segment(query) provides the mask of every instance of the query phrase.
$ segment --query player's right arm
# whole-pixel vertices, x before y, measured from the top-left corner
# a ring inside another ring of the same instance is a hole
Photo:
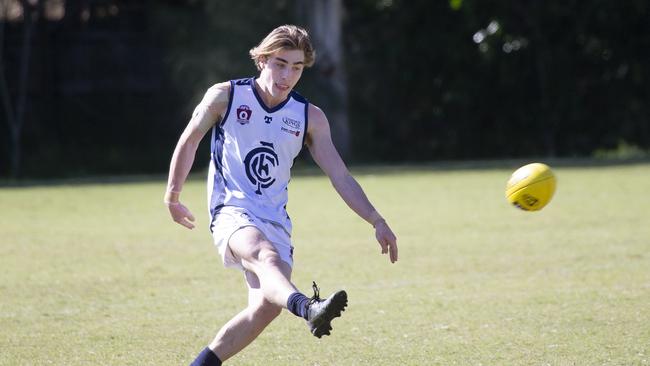
[[[200,142],[204,136],[216,123],[220,123],[226,111],[229,99],[230,83],[226,82],[212,86],[206,93],[201,102],[197,105],[189,122],[178,141],[171,160],[167,188],[165,193],[164,200],[174,221],[190,229],[194,228],[194,218],[190,211],[180,202],[180,195],[185,181],[190,171],[194,161],[196,152]]]

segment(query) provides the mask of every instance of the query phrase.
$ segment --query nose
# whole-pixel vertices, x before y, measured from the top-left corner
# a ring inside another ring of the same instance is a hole
[[[280,77],[283,79],[287,79],[289,74],[289,72],[288,68],[284,68],[280,73]]]

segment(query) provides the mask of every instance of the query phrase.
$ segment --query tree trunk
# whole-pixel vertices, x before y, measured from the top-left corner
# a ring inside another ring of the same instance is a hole
[[[28,102],[28,84],[29,76],[33,21],[33,17],[36,11],[38,4],[32,5],[26,0],[22,0],[21,4],[23,8],[23,35],[22,50],[20,58],[20,67],[19,71],[15,113],[13,107],[11,99],[11,92],[7,84],[5,73],[5,67],[2,53],[0,56],[0,94],[1,94],[9,131],[9,141],[10,175],[13,178],[19,178],[21,167],[21,133],[25,118],[25,114]],[[0,33],[1,37],[0,40],[4,42],[4,27]],[[5,47],[3,43],[1,47]]]
[[[541,4],[533,0],[527,3],[527,7],[518,2],[515,7],[530,29],[533,42],[534,51],[536,54],[535,61],[535,65],[539,95],[539,99],[538,110],[535,117],[538,119],[537,127],[543,129],[542,137],[544,145],[545,152],[548,157],[556,157],[556,140],[555,138],[560,116],[559,107],[551,98],[552,94],[549,84],[549,69],[552,58],[550,46],[541,24],[540,18],[535,18],[534,14],[541,14]]]
[[[7,21],[5,20],[0,25],[0,96],[2,99],[2,104],[7,125],[9,132],[8,141],[9,139],[9,147],[8,151],[10,160],[10,174],[13,175],[14,157],[14,140],[15,135],[14,133],[15,119],[10,91],[8,87],[5,75],[4,54],[5,45],[4,40],[5,28]],[[8,9],[7,10],[8,3],[2,2],[0,5],[0,13],[5,17],[7,13]]]
[[[314,0],[304,1],[299,2],[299,19],[306,19],[316,52],[316,61],[314,68],[320,74],[318,83],[328,98],[322,106],[328,117],[331,128],[333,140],[340,154],[344,157],[350,157],[350,133],[348,115],[348,93],[344,59],[344,52],[342,40],[343,10],[342,0]]]

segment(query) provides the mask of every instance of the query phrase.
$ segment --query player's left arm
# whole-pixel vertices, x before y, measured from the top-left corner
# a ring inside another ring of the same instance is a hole
[[[309,104],[309,120],[306,143],[314,160],[325,173],[338,193],[351,209],[375,228],[375,236],[381,247],[382,254],[389,253],[391,263],[397,261],[398,257],[397,238],[386,221],[373,206],[357,181],[353,178],[332,142],[330,129],[328,121],[322,110],[315,106]]]

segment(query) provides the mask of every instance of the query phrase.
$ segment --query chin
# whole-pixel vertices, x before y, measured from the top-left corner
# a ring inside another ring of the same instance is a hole
[[[274,96],[284,96],[288,95],[291,91],[292,90],[291,88],[287,88],[286,90],[281,89],[275,86],[274,85],[273,92]]]

